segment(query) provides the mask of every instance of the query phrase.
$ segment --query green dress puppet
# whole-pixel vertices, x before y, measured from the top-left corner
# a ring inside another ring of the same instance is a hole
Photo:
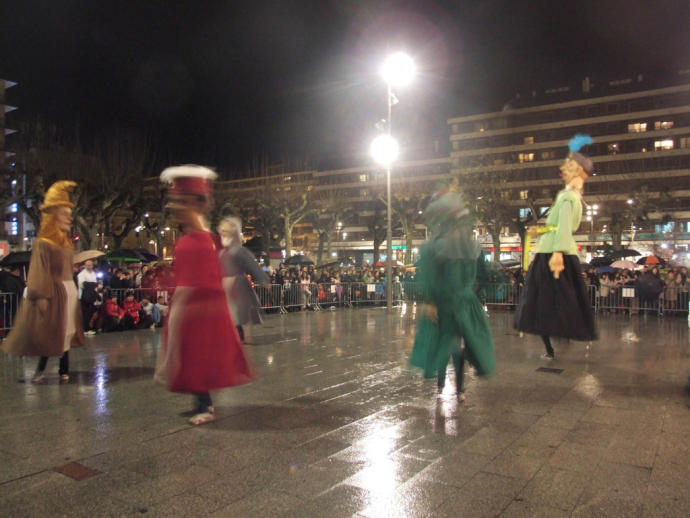
[[[433,237],[422,246],[416,277],[425,304],[419,314],[417,332],[410,360],[411,365],[421,368],[426,378],[437,377],[439,390],[443,389],[448,361],[452,358],[456,374],[458,395],[463,400],[463,366],[465,358],[475,368],[478,375],[487,376],[495,372],[495,357],[493,341],[486,313],[474,291],[478,273],[483,264],[480,247],[473,234],[473,219],[460,194],[451,187],[436,194],[424,213]],[[464,350],[459,346],[464,338]]]

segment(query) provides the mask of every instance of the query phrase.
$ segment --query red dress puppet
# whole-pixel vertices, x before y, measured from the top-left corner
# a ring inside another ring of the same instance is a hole
[[[250,382],[253,377],[236,329],[232,322],[221,282],[222,278],[215,245],[211,233],[203,231],[193,231],[179,238],[174,253],[176,287],[170,306],[170,313],[163,332],[162,350],[156,376],[159,381],[164,376],[169,391],[197,394]]]
[[[206,227],[203,215],[209,207],[215,173],[207,168],[195,165],[169,167],[161,175],[161,180],[169,184],[167,207],[175,221],[183,227],[185,233],[178,241],[174,251],[175,288],[163,333],[155,379],[166,384],[170,391],[195,394],[198,405],[195,416],[190,419],[190,423],[197,425],[212,421],[215,415],[209,391],[247,383],[253,379],[252,373],[230,314],[222,284],[217,242]]]

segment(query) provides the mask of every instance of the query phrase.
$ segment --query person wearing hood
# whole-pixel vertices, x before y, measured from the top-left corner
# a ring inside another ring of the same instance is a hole
[[[255,284],[269,285],[271,280],[258,264],[250,250],[242,245],[242,239],[241,220],[236,217],[226,217],[219,224],[217,229],[221,239],[222,248],[219,252],[219,258],[223,273],[223,286],[234,323],[243,342],[245,337],[243,326],[250,324],[260,324],[262,320],[261,304],[246,275],[251,275]]]
[[[516,315],[515,328],[521,332],[540,335],[545,347],[544,359],[553,360],[556,356],[549,337],[553,336],[582,341],[593,341],[597,336],[589,296],[583,280],[578,251],[573,235],[579,226],[582,214],[582,190],[586,179],[593,170],[593,161],[578,151],[584,146],[593,142],[590,136],[577,134],[569,143],[570,152],[560,167],[560,174],[565,184],[549,210],[546,226],[541,228],[541,236],[537,245],[537,252],[528,272],[524,294]],[[530,236],[536,235],[540,229],[530,229]]]
[[[486,313],[474,291],[479,266],[483,261],[479,244],[474,237],[473,226],[474,220],[455,184],[449,188],[437,193],[425,211],[432,237],[421,248],[416,277],[424,303],[421,310],[414,344],[410,359],[410,364],[423,369],[425,378],[437,377],[439,393],[444,389],[448,361],[452,358],[455,370],[458,400],[464,401],[463,371],[465,358],[475,368],[478,375],[487,376],[495,372],[495,357],[493,340]],[[460,347],[464,339],[464,348]]]
[[[48,357],[60,356],[59,369],[60,383],[69,382],[69,351],[71,347],[85,345],[82,316],[77,290],[73,277],[73,245],[69,235],[71,229],[73,204],[69,199],[69,193],[77,184],[71,181],[58,181],[49,188],[40,207],[41,222],[36,242],[32,250],[27,283],[26,301],[20,304],[15,325],[0,348],[6,353],[15,355],[40,357],[32,382],[42,384]]]

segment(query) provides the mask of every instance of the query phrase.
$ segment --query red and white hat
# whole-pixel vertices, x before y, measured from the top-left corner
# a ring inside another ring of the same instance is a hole
[[[212,182],[219,176],[214,171],[206,167],[192,164],[167,167],[160,175],[161,182],[169,184],[169,192],[182,194],[205,195],[210,195],[212,191]]]

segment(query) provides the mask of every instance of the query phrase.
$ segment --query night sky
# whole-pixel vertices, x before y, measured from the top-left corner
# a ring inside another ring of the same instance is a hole
[[[690,10],[682,0],[618,0],[562,1],[476,0],[403,2],[347,0],[289,1],[142,0],[125,2],[93,0],[25,1],[3,2],[0,32],[0,77],[20,83],[7,94],[8,102],[21,108],[12,117],[39,117],[79,126],[88,137],[115,125],[135,127],[154,135],[167,162],[204,162],[232,176],[261,156],[273,161],[310,159],[325,167],[360,164],[385,108],[385,87],[376,72],[387,51],[404,49],[414,57],[420,72],[413,85],[397,93],[401,103],[394,108],[394,129],[405,145],[447,137],[446,118],[500,108],[518,92],[590,76],[613,78],[639,72],[673,75],[680,68],[690,68]]]

